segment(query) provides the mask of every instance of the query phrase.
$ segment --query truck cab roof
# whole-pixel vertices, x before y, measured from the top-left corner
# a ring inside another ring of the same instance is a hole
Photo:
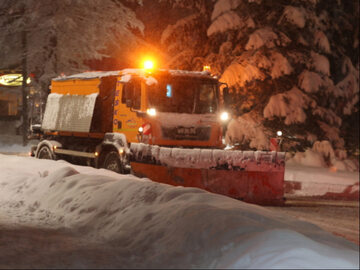
[[[158,69],[151,72],[147,72],[143,69],[122,69],[124,70],[108,71],[90,71],[71,75],[67,76],[60,76],[53,79],[55,81],[60,81],[73,80],[77,79],[84,80],[99,78],[113,76],[122,76],[127,75],[130,79],[130,76],[135,76],[147,78],[153,76],[155,77],[164,75],[184,77],[193,77],[207,79],[217,79],[214,77],[207,71],[198,71],[176,70]]]

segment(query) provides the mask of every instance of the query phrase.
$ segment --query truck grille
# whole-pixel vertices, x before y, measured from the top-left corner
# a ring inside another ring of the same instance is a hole
[[[170,128],[166,127],[162,127],[162,135],[164,139],[179,140],[194,140],[205,141],[210,139],[211,127],[188,127],[178,126],[176,127],[172,127]]]

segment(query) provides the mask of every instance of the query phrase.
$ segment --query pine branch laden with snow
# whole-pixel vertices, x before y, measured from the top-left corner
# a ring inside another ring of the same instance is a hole
[[[285,21],[291,23],[295,25],[299,28],[304,28],[306,23],[307,15],[305,9],[301,7],[300,8],[292,6],[286,6],[284,9],[284,11],[278,22],[279,25]]]
[[[211,17],[211,19],[212,21],[216,20],[219,16],[224,14],[232,10],[234,10],[240,5],[243,0],[219,0],[215,3],[214,8]]]
[[[5,26],[13,34],[19,34],[23,28],[17,26],[19,24],[24,25],[27,32],[27,54],[28,70],[32,72],[36,72],[41,81],[49,82],[49,78],[53,77],[63,72],[68,74],[81,71],[87,68],[83,61],[90,59],[100,59],[108,54],[103,53],[107,47],[116,44],[116,48],[120,45],[127,45],[135,40],[135,36],[132,34],[131,29],[143,30],[143,24],[136,19],[135,13],[121,3],[109,0],[101,1],[100,0],[88,1],[80,0],[58,1],[54,2],[48,1],[21,0],[16,2],[18,6],[25,5],[25,15],[17,17],[12,24]],[[12,2],[5,6],[3,11],[7,12],[6,16],[11,16],[10,11],[14,9]],[[14,47],[12,53],[19,56],[21,48]],[[6,59],[8,55],[0,55],[0,59]],[[0,38],[1,44],[6,43],[6,39],[1,39],[2,35]]]
[[[268,119],[272,119],[276,117],[284,118],[285,125],[288,125],[300,123],[304,123],[307,119],[306,114],[304,110],[309,108],[313,108],[316,106],[316,102],[310,98],[296,87],[293,87],[292,89],[286,92],[272,96],[267,104],[264,109],[263,113],[264,117]]]
[[[236,85],[243,86],[248,82],[249,82],[255,79],[258,80],[264,80],[266,77],[264,73],[260,71],[261,70],[251,63],[243,62],[242,63],[234,62],[225,70],[221,78],[220,77],[220,81],[226,82],[229,86],[234,86]]]
[[[317,31],[314,35],[314,45],[318,47],[322,52],[329,54],[331,53],[331,49],[329,41],[326,35],[321,31]]]
[[[256,80],[266,80],[267,75],[274,79],[278,78],[284,75],[288,75],[292,73],[293,69],[286,57],[277,51],[271,50],[268,57],[262,54],[253,52],[245,53],[238,57],[237,61],[232,63],[224,72],[220,80],[228,83],[229,86],[233,86],[237,85],[241,87],[245,86],[249,82]]]
[[[342,112],[346,115],[350,115],[356,108],[356,104],[358,104],[359,100],[359,67],[357,68],[354,67],[351,61],[348,57],[345,57],[342,67],[342,72],[345,76],[343,80],[342,80],[336,85],[337,89],[339,89],[341,94],[339,95],[346,97],[348,101],[344,107]]]
[[[249,37],[249,39],[245,47],[246,50],[255,50],[263,46],[265,46],[269,48],[272,48],[276,46],[276,42],[278,39],[278,35],[274,32],[273,32],[271,28],[268,27],[266,28],[259,29],[253,32]]]
[[[325,56],[317,53],[313,51],[311,51],[311,57],[312,61],[311,66],[314,70],[324,75],[329,76],[330,76],[330,64],[328,58]]]
[[[248,144],[249,147],[261,150],[267,150],[269,147],[269,143],[268,136],[266,132],[261,124],[261,120],[258,116],[251,113],[248,113],[241,116],[231,120],[228,125],[227,130],[225,137],[225,143],[228,144],[233,145],[236,143],[241,145]]]
[[[317,121],[322,130],[325,132],[326,136],[330,142],[334,145],[335,148],[339,149],[343,149],[344,145],[344,139],[340,137],[340,131],[338,127],[328,125],[328,124],[322,121]]]
[[[324,81],[320,75],[318,73],[307,70],[304,70],[299,76],[299,80],[298,84],[301,89],[308,93],[317,93],[322,85],[323,87]]]
[[[210,26],[207,31],[207,35],[210,36],[216,33],[223,32],[227,31],[227,30],[243,28],[246,24],[235,12],[231,11],[230,11],[223,14],[216,18],[216,19]]]
[[[293,71],[293,69],[286,57],[285,58],[282,54],[275,51],[272,51],[270,56],[270,60],[272,63],[272,65],[270,75],[273,79],[276,79],[284,75],[288,75],[292,73]]]
[[[166,47],[166,49],[169,55],[167,62],[167,66],[177,69],[186,69],[193,70],[197,68],[201,67],[205,64],[203,62],[195,64],[195,58],[197,61],[203,57],[195,55],[203,45],[203,38],[205,35],[205,33],[202,34],[202,21],[207,19],[201,14],[195,13],[179,20],[173,25],[169,25],[163,32],[161,36],[161,44]]]

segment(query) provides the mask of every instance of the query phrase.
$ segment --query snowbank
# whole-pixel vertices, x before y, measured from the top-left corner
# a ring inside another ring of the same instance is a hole
[[[113,258],[115,264],[121,262],[121,268],[278,268],[359,268],[359,251],[357,246],[341,238],[333,236],[314,225],[287,217],[259,206],[247,204],[233,199],[194,188],[175,187],[132,176],[123,176],[101,169],[71,165],[63,161],[38,160],[33,158],[0,155],[0,203],[1,215],[8,215],[11,221],[39,227],[64,228],[77,232],[93,241],[100,241],[112,245],[117,251],[117,256]]]

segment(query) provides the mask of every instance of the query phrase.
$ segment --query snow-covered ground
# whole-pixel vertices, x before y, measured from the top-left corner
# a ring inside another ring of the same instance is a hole
[[[130,175],[124,176],[106,170],[72,165],[63,161],[39,160],[34,158],[0,154],[0,268],[21,265],[22,254],[18,254],[18,265],[5,257],[10,251],[7,247],[21,251],[24,243],[18,244],[19,240],[15,241],[14,232],[18,231],[27,241],[34,229],[52,230],[53,234],[48,232],[47,239],[67,240],[59,247],[68,252],[72,242],[77,242],[89,247],[104,247],[98,255],[90,251],[76,255],[76,249],[72,248],[75,255],[67,256],[65,265],[58,261],[51,262],[47,259],[41,259],[42,253],[26,250],[26,257],[31,259],[31,266],[36,268],[47,267],[87,268],[92,267],[137,268],[359,268],[359,246],[327,232],[312,224],[291,218],[278,212],[194,188],[175,187],[157,183]],[[59,231],[65,231],[79,237],[79,241],[68,240],[71,238],[59,236]],[[99,255],[102,259],[95,260]]]

